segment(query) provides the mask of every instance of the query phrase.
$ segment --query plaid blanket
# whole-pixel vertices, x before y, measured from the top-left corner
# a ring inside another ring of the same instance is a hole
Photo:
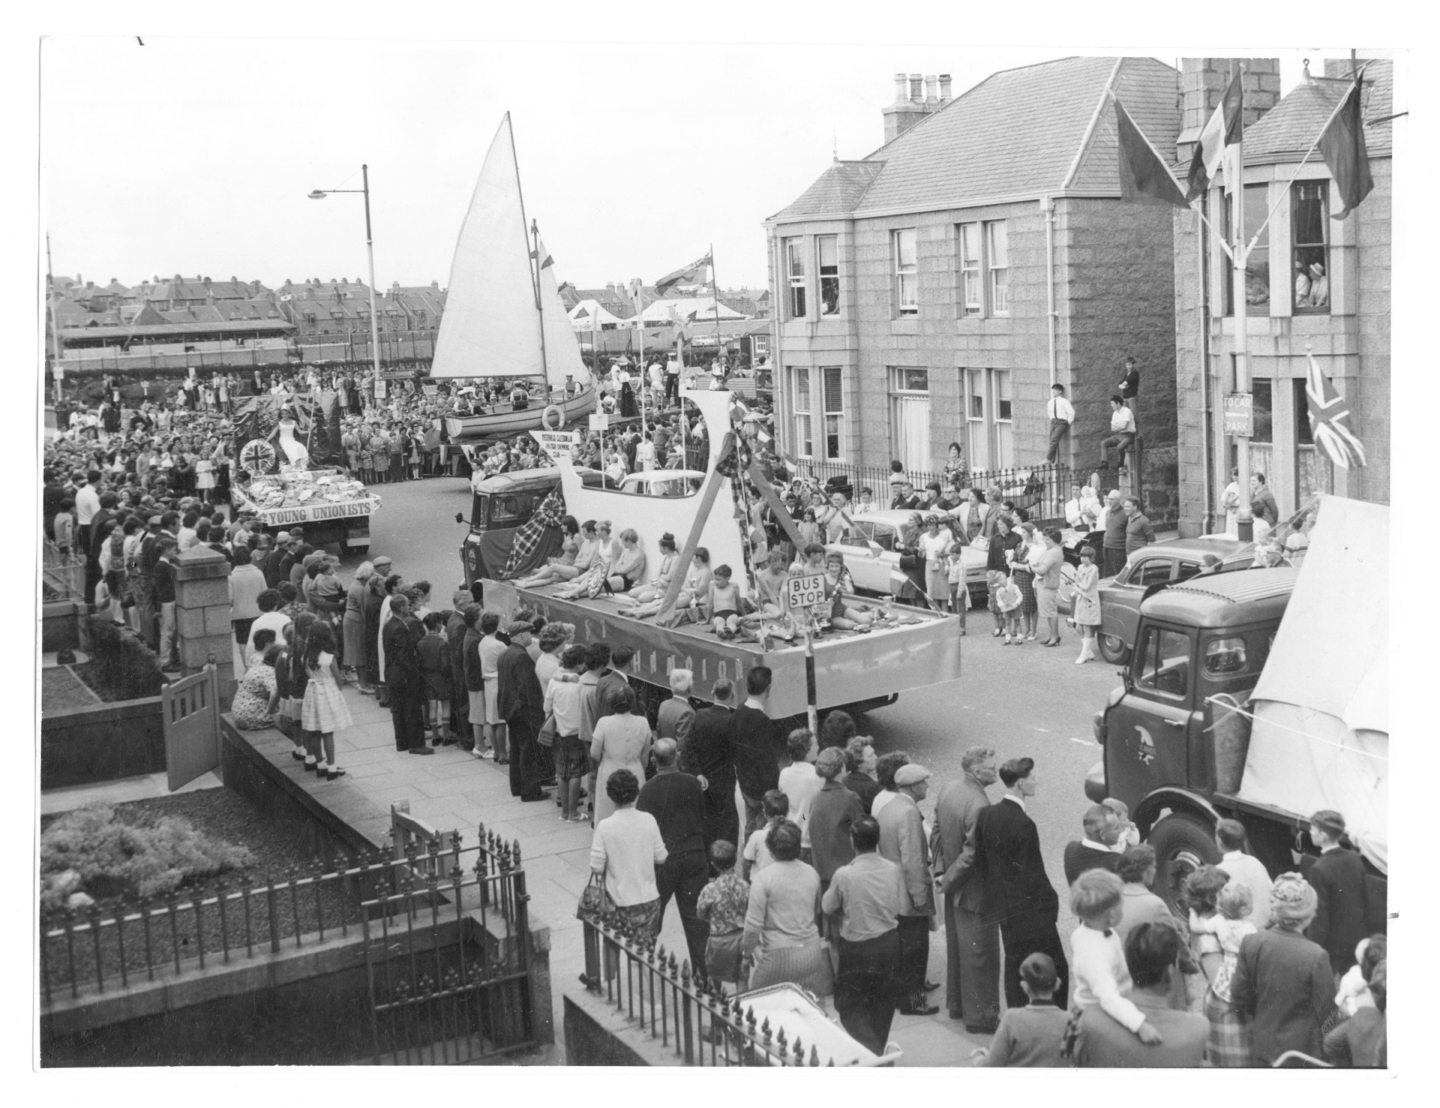
[[[562,492],[557,488],[548,495],[531,518],[516,531],[509,556],[500,577],[506,580],[535,568],[533,560],[547,529],[558,529],[566,512]]]

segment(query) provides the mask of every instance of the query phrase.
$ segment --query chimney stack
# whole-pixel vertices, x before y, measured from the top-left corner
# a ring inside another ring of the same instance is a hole
[[[894,77],[896,90],[896,101],[882,109],[885,142],[889,143],[941,106],[948,97],[949,75],[938,79],[944,83],[941,87],[944,91],[937,99],[937,78],[931,75],[895,73]]]
[[[941,103],[948,102],[951,97],[951,74],[940,74],[938,79],[939,81],[939,99]]]
[[[1277,58],[1182,58],[1181,63],[1181,130],[1176,142],[1178,158],[1183,161],[1193,156],[1194,146],[1201,132],[1218,105],[1231,78],[1233,64],[1243,65],[1245,71],[1242,80],[1244,103],[1242,122],[1247,129],[1280,101],[1280,65]]]

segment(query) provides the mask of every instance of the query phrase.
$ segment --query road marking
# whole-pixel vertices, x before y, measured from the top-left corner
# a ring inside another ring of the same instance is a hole
[[[1044,734],[1049,734],[1048,729],[1042,728],[1038,726],[1034,728],[1037,732]]]
[[[1072,737],[1068,740],[1081,745],[1090,746],[1099,746],[1099,744],[1092,741]]]

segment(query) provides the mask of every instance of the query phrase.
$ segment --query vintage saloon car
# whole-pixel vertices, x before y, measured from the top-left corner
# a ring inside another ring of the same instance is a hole
[[[896,575],[900,575],[899,555],[896,551],[901,529],[912,513],[904,510],[881,510],[850,515],[855,526],[844,540],[826,544],[826,550],[843,554],[857,591],[862,593],[892,595],[896,593]],[[962,555],[966,585],[972,604],[983,601],[986,593],[986,576],[987,546],[966,546]]]

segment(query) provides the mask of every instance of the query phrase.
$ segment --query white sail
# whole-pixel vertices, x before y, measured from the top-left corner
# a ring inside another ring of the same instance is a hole
[[[431,378],[544,376],[540,325],[510,119],[507,112],[490,147],[460,233],[452,265],[446,301],[430,373]]]
[[[578,384],[588,383],[590,375],[581,357],[578,338],[568,317],[555,280],[553,265],[542,265],[539,273],[540,297],[544,336],[548,384],[552,389],[565,388],[567,375]],[[542,244],[538,251],[542,259],[549,259]]]

